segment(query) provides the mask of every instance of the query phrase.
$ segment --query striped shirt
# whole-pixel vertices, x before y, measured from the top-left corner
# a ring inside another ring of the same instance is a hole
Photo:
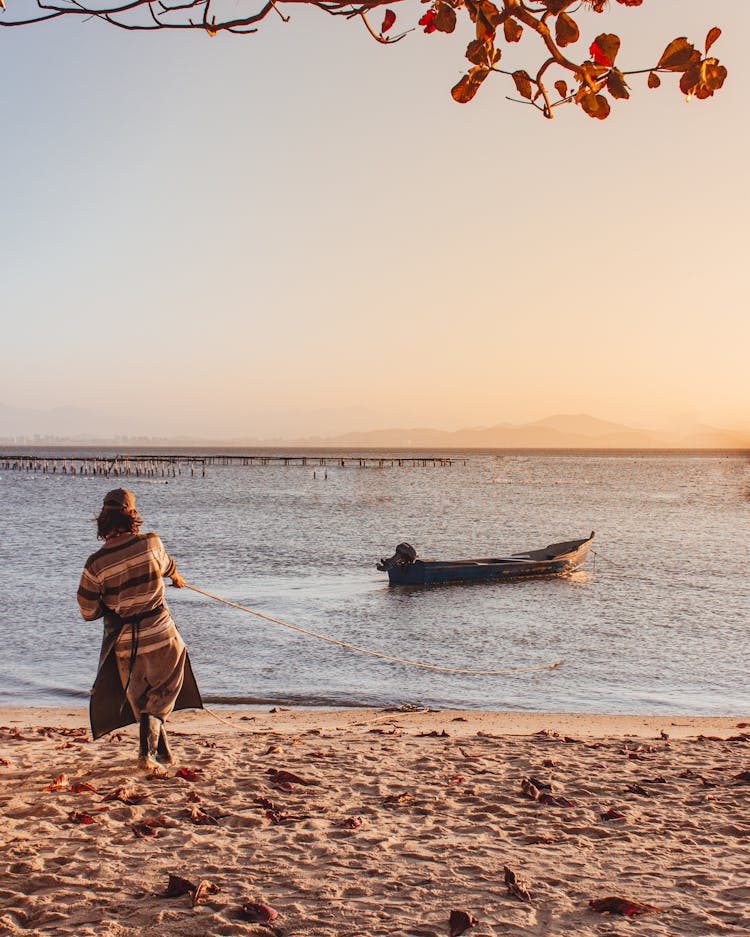
[[[89,557],[83,570],[77,595],[80,611],[85,620],[92,621],[102,616],[106,610],[111,610],[124,619],[147,614],[137,626],[139,651],[157,650],[179,636],[164,600],[163,576],[170,577],[176,573],[176,563],[166,552],[157,533],[134,534],[114,544],[105,545]],[[131,627],[123,627],[116,643],[116,652],[120,655],[130,654],[132,638]]]

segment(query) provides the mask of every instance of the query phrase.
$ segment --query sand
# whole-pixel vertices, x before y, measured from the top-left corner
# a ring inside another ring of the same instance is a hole
[[[631,717],[366,710],[221,710],[221,723],[204,712],[175,714],[169,725],[177,762],[159,778],[137,771],[135,726],[93,744],[83,710],[0,709],[0,934],[82,935],[304,935],[308,937],[438,937],[462,930],[470,935],[697,937],[713,934],[750,935],[750,728],[738,718]],[[612,897],[626,901],[601,914],[589,902]],[[171,874],[187,880],[182,893],[165,898]]]

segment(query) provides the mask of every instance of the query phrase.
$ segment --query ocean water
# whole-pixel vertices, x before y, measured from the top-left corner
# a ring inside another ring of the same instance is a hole
[[[0,469],[0,705],[85,705],[97,664],[102,624],[82,622],[74,599],[83,562],[97,547],[94,520],[106,491],[123,483],[135,492],[146,530],[156,530],[190,584],[292,624],[386,654],[456,668],[500,670],[563,661],[558,669],[494,677],[439,673],[382,661],[321,642],[185,590],[167,589],[169,606],[188,647],[199,684],[207,702],[341,706],[417,706],[538,711],[747,715],[750,710],[748,635],[750,623],[750,462],[746,455],[725,454],[452,452],[452,466],[345,467],[301,465],[208,466],[206,477],[112,478]],[[405,539],[425,557],[456,558],[510,553],[587,535],[594,528],[597,538],[584,570],[569,577],[515,582],[390,588],[374,563]]]

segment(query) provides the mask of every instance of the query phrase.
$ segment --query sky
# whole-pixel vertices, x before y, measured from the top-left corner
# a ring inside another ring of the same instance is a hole
[[[713,51],[730,71],[725,87],[711,100],[686,102],[669,75],[657,92],[633,77],[631,101],[614,102],[611,118],[596,122],[571,105],[549,122],[529,107],[509,101],[510,80],[492,75],[469,105],[453,103],[449,90],[464,71],[466,36],[414,33],[388,48],[373,41],[359,24],[291,4],[289,24],[273,16],[252,36],[122,32],[93,21],[60,21],[0,32],[3,189],[0,211],[0,406],[19,409],[85,408],[120,433],[225,437],[311,434],[383,427],[426,426],[443,429],[532,421],[557,413],[583,413],[636,426],[676,426],[691,420],[748,431],[750,132],[748,119],[750,4],[736,0],[645,0],[644,6],[579,17],[585,47],[601,31],[621,35],[620,68],[653,65],[670,39],[685,35],[700,47],[710,26],[723,28]],[[514,67],[538,63],[536,44],[523,42],[503,60]],[[400,23],[415,22],[425,7],[396,5]]]

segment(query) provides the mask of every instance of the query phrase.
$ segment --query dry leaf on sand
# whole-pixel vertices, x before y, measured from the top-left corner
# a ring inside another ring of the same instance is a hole
[[[126,786],[119,786],[111,791],[103,797],[103,801],[112,801],[116,800],[127,805],[136,805],[141,803],[148,799],[148,793],[144,791],[140,791],[134,788]]]
[[[592,909],[600,913],[615,913],[627,916],[633,916],[651,913],[659,913],[662,909],[635,901],[614,896],[609,896],[604,898],[590,900],[589,905]]]
[[[275,920],[278,916],[278,912],[266,903],[250,900],[243,905],[240,913],[245,920],[256,923],[267,924]]]
[[[510,895],[517,898],[522,901],[527,902],[531,901],[531,895],[525,882],[517,877],[516,873],[512,871],[509,867],[504,866],[504,880],[507,888]]]
[[[449,920],[449,931],[450,937],[458,937],[470,928],[474,926],[478,923],[478,919],[468,911],[460,910],[451,910]]]

